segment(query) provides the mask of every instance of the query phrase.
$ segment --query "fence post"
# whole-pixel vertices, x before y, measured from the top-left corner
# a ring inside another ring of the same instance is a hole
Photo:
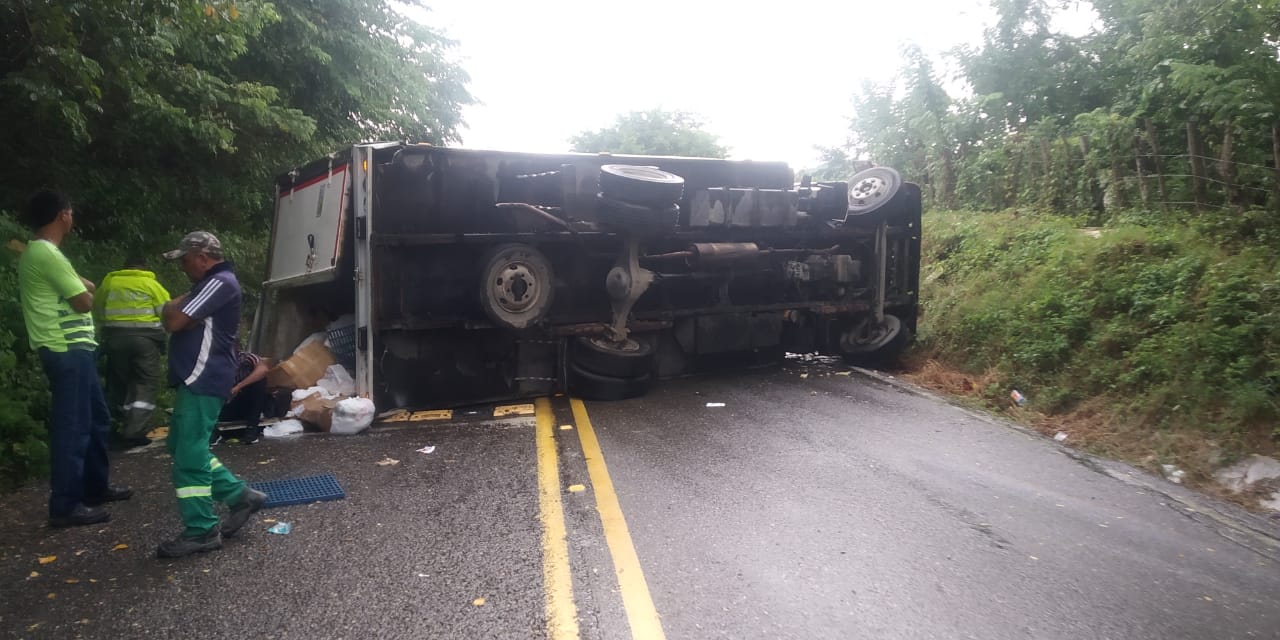
[[[1280,124],[1273,124],[1272,130],[1273,146],[1273,166],[1272,205],[1274,209],[1280,210]]]
[[[1198,127],[1198,118],[1192,117],[1187,122],[1188,151],[1193,179],[1193,192],[1195,204],[1195,210],[1199,212],[1203,211],[1207,198],[1204,179],[1206,175],[1203,159],[1203,154]]]
[[[1098,182],[1094,164],[1090,154],[1090,140],[1088,134],[1081,134],[1080,141],[1080,146],[1083,158],[1082,166],[1085,172],[1090,195],[1090,204],[1095,213],[1100,214],[1105,213],[1105,196]]]
[[[1143,167],[1142,159],[1141,138],[1141,134],[1135,134],[1133,140],[1135,164],[1137,175],[1140,197],[1144,209],[1149,208],[1149,188]]]
[[[1222,149],[1218,165],[1218,170],[1224,181],[1224,187],[1228,203],[1238,208],[1241,203],[1240,189],[1237,184],[1237,172],[1233,160],[1233,119],[1227,118],[1225,126]]]
[[[1168,206],[1169,198],[1166,185],[1164,161],[1159,146],[1158,135],[1150,118],[1144,118],[1148,142],[1153,152],[1162,211],[1168,212]]]

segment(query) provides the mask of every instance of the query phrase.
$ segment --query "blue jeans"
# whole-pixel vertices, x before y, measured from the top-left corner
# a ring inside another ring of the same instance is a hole
[[[110,416],[97,373],[95,350],[71,349],[65,352],[54,352],[41,347],[38,352],[50,386],[52,401],[49,429],[51,468],[49,512],[51,518],[69,515],[80,503],[101,504],[108,486],[108,437],[110,426]]]

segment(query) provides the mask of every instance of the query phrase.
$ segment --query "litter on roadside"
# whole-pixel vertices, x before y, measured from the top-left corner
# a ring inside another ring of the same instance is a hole
[[[293,419],[287,419],[266,427],[263,431],[263,436],[269,438],[279,438],[303,432],[305,429],[304,425],[299,420]]]
[[[1066,441],[1069,435],[1065,432],[1060,431],[1055,434],[1054,439],[1055,441],[1060,442]]]
[[[267,531],[274,534],[285,535],[291,533],[291,523],[285,522],[277,522],[277,523],[268,528]]]
[[[391,457],[385,457],[384,459],[374,463],[379,466],[390,466],[394,465],[399,464],[400,460],[389,458]]]
[[[1184,471],[1171,464],[1163,464],[1161,467],[1166,479],[1176,484],[1181,484],[1186,475]]]
[[[722,402],[708,402],[705,407],[712,408],[724,407],[727,405]]]
[[[1010,392],[1010,396],[1013,401],[1016,405],[1020,407],[1025,405],[1026,401],[1026,397],[1021,393],[1015,389]]]
[[[428,445],[414,451],[425,454],[429,454],[434,452],[436,448],[435,446]]]

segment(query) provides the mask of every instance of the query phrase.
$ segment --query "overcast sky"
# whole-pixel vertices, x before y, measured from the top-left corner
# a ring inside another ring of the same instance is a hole
[[[655,0],[632,2],[545,0],[537,2],[496,2],[484,0],[426,0],[432,10],[422,19],[459,43],[455,55],[472,78],[470,90],[481,103],[464,110],[463,144],[468,147],[541,152],[565,151],[573,134],[609,125],[621,113],[655,107],[692,112],[728,147],[732,158],[787,161],[796,168],[816,164],[815,145],[838,146],[845,141],[852,96],[864,79],[887,80],[898,70],[900,45],[913,41],[927,52],[939,53],[962,43],[979,43],[984,26],[994,20],[985,0],[805,1],[767,3]],[[1063,17],[1069,25],[1085,25],[1090,20],[1077,14]]]

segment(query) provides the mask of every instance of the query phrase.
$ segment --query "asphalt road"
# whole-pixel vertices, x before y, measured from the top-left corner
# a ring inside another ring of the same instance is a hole
[[[340,501],[265,510],[221,551],[177,561],[154,560],[154,546],[179,530],[166,457],[157,450],[118,457],[115,477],[140,491],[132,501],[115,505],[111,524],[53,532],[44,527],[44,489],[32,486],[0,500],[0,633],[6,637],[93,638],[534,638],[1280,638],[1280,526],[1119,464],[1089,459],[1049,440],[894,386],[818,364],[664,383],[642,400],[581,405],[560,397],[539,403],[538,415],[492,419],[487,411],[442,422],[385,426],[356,437],[315,436],[214,449],[224,464],[250,481],[334,473],[348,495]],[[292,534],[272,535],[266,520],[291,522]]]

